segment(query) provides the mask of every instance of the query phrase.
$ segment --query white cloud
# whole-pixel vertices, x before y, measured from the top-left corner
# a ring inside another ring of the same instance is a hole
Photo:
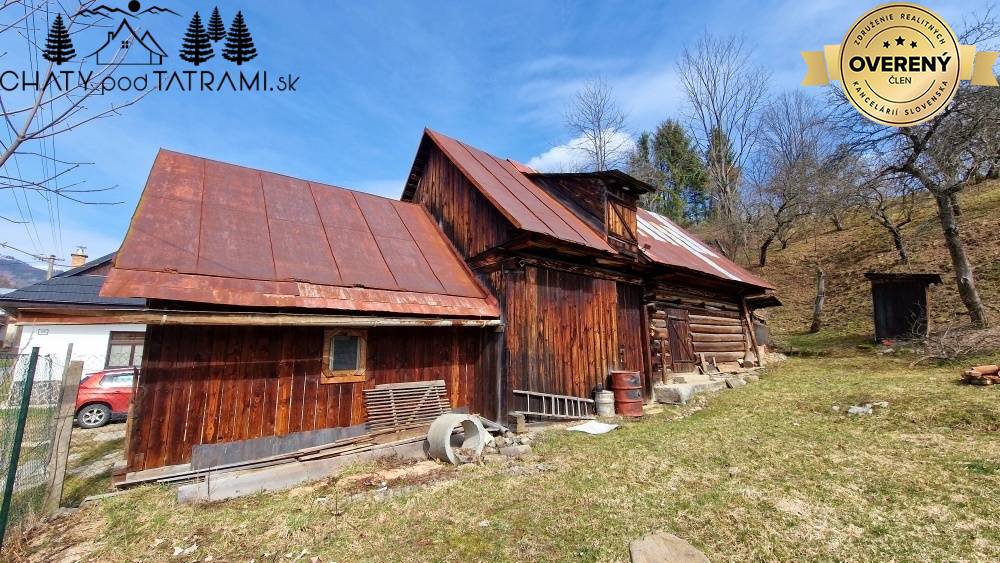
[[[559,145],[553,147],[542,153],[531,158],[526,164],[531,167],[543,172],[570,172],[580,170],[586,167],[585,139],[581,136]],[[619,156],[624,157],[635,147],[635,141],[628,133],[618,132],[610,143],[621,148],[618,151]]]

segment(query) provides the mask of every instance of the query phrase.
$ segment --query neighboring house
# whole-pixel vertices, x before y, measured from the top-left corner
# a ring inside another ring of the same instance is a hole
[[[49,279],[0,296],[0,307],[16,319],[17,341],[14,345],[19,354],[29,354],[33,347],[39,347],[40,358],[35,378],[39,381],[53,381],[61,378],[69,343],[73,345],[71,361],[84,361],[84,373],[111,367],[139,366],[141,362],[145,325],[121,321],[120,314],[129,311],[141,311],[145,306],[145,299],[102,297],[99,292],[114,255],[110,254],[61,273]]]
[[[107,32],[107,39],[99,48],[88,56],[96,56],[96,63],[100,65],[116,64],[131,65],[160,65],[167,54],[159,45],[148,30],[140,36],[124,18],[115,32]]]
[[[149,323],[146,354],[136,396],[126,461],[130,472],[188,463],[218,443],[247,451],[281,442],[305,446],[331,429],[365,431],[364,391],[379,384],[445,380],[450,406],[498,419],[525,407],[520,391],[587,397],[617,369],[640,372],[645,397],[654,383],[693,369],[701,361],[757,363],[746,298],[763,295],[771,286],[701,243],[664,217],[636,209],[637,197],[653,188],[621,172],[543,174],[427,129],[400,201],[163,150],[158,153],[127,235],[102,291],[102,296],[149,299],[149,311],[132,313],[135,322]]]

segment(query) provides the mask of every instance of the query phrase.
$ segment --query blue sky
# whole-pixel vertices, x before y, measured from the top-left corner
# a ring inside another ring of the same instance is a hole
[[[85,245],[92,257],[118,248],[157,150],[161,147],[398,198],[424,126],[431,127],[494,153],[526,162],[553,164],[568,139],[562,118],[577,88],[599,75],[614,89],[633,132],[649,129],[665,117],[684,118],[684,102],[674,70],[679,51],[700,33],[743,34],[756,47],[755,57],[770,73],[771,92],[797,88],[805,69],[799,53],[839,42],[848,26],[875,2],[648,2],[635,0],[616,2],[416,2],[185,2],[157,1],[182,15],[143,16],[142,22],[168,54],[166,68],[191,69],[176,58],[182,34],[195,9],[205,18],[217,4],[227,25],[237,10],[242,10],[260,55],[243,69],[301,75],[296,93],[154,93],[119,116],[95,122],[56,139],[58,156],[95,163],[72,177],[95,187],[118,186],[104,197],[123,203],[109,207],[59,203],[57,223],[44,200],[29,194],[35,221],[32,228],[0,221],[0,240],[27,250],[66,257],[75,245]],[[24,39],[8,32],[0,38],[0,67],[21,69],[28,63]],[[985,8],[986,2],[924,2],[958,29],[963,15]],[[80,55],[103,42],[101,30],[74,38]],[[0,216],[17,214],[11,193],[0,193]],[[202,67],[220,72],[235,68],[218,56]],[[125,8],[127,1],[104,3]],[[11,18],[0,11],[0,22]]]

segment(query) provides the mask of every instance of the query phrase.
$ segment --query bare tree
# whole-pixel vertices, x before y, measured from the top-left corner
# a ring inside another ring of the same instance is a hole
[[[829,150],[828,133],[822,112],[812,101],[799,91],[777,96],[763,112],[760,123],[760,137],[756,170],[760,171],[752,180],[757,205],[761,208],[759,224],[763,227],[758,251],[758,265],[766,266],[768,249],[777,239],[785,249],[798,221],[812,214],[814,195],[818,190],[824,171],[821,164]]]
[[[713,215],[728,225],[726,237],[736,242],[741,236],[741,187],[743,173],[751,156],[758,137],[758,115],[764,103],[768,73],[752,62],[752,49],[739,37],[716,37],[704,34],[692,45],[683,50],[678,65],[680,79],[688,100],[688,105],[699,145],[706,152],[706,163],[712,197]]]
[[[83,14],[96,0],[86,0],[66,5],[59,2],[43,0],[32,2],[6,0],[0,8],[0,37],[10,37],[13,42],[17,36],[26,43],[28,56],[27,66],[37,69],[37,87],[34,93],[25,91],[20,99],[11,99],[12,93],[0,98],[0,113],[6,133],[0,141],[0,192],[18,190],[24,193],[35,193],[49,200],[53,197],[84,204],[111,203],[95,201],[92,195],[112,188],[87,188],[82,181],[73,181],[72,173],[88,163],[58,159],[52,149],[55,138],[95,121],[119,114],[122,109],[136,103],[153,89],[147,89],[125,101],[116,101],[102,90],[106,79],[114,79],[127,51],[127,47],[119,48],[108,64],[96,64],[93,69],[85,69],[82,61],[48,60],[44,38],[49,31],[44,22],[49,15],[59,18],[58,24],[71,36],[85,30],[104,25],[88,22]],[[0,219],[14,223],[26,222],[4,215],[0,215]],[[64,85],[58,88],[51,86],[53,81],[59,81]],[[3,57],[10,66],[10,53],[3,53]],[[72,72],[61,67],[65,64],[74,68]]]
[[[899,256],[900,264],[909,264],[909,255],[901,229],[913,221],[916,208],[918,188],[909,182],[896,183],[880,178],[875,178],[869,181],[860,182],[859,189],[855,197],[860,206],[866,210],[872,220],[887,231]]]
[[[882,176],[900,181],[912,181],[930,193],[936,203],[944,240],[949,252],[960,297],[974,326],[984,327],[988,324],[986,310],[976,287],[974,271],[960,233],[957,204],[960,191],[989,179],[1000,177],[1000,93],[997,88],[979,87],[966,83],[960,86],[952,102],[932,119],[913,127],[895,128],[878,125],[863,118],[849,106],[840,90],[835,90],[834,103],[838,104],[837,118],[855,151],[869,160]],[[1000,25],[990,10],[985,15],[976,17],[966,22],[965,31],[959,35],[963,44],[975,44],[984,48],[1000,39]]]
[[[599,171],[625,167],[633,143],[625,127],[626,115],[615,101],[613,91],[602,77],[587,83],[576,95],[574,104],[565,117],[565,125],[574,138],[574,147],[585,156],[585,167],[590,170]]]

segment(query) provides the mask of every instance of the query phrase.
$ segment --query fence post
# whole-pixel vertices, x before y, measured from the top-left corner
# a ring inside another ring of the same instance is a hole
[[[53,514],[58,510],[61,499],[66,471],[73,427],[74,414],[79,385],[84,365],[83,361],[68,362],[63,378],[56,420],[56,428],[52,443],[49,468],[49,487],[43,505],[43,514]]]
[[[11,449],[6,477],[4,492],[0,509],[0,546],[2,546],[5,538],[9,517],[17,469],[30,401],[39,352],[39,347],[33,347],[30,354],[28,368],[23,383],[20,407]]]

